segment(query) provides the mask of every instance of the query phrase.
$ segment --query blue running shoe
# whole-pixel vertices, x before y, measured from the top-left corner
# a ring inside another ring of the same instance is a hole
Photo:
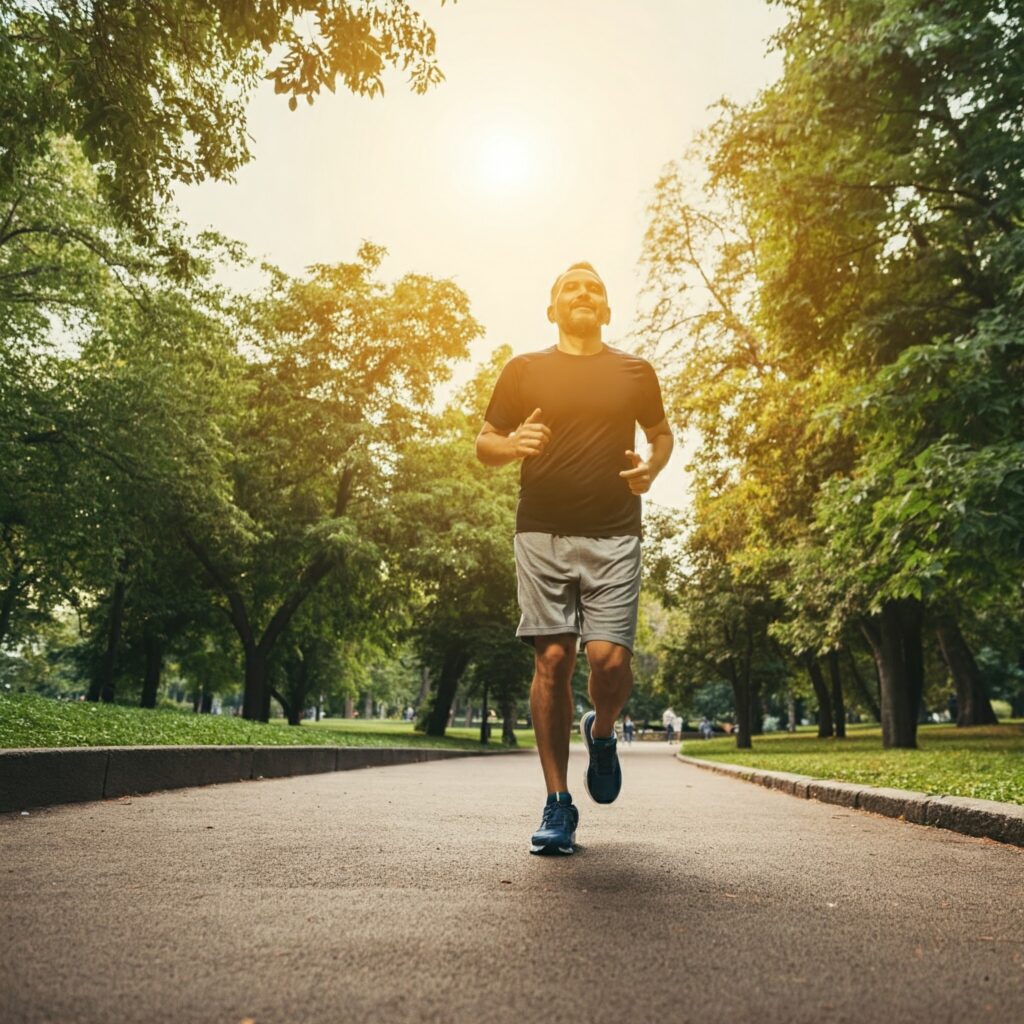
[[[575,833],[579,818],[578,810],[572,803],[570,794],[550,794],[544,807],[541,826],[532,836],[530,852],[536,854],[555,854],[570,855],[574,853]]]
[[[582,718],[580,724],[580,732],[589,752],[589,763],[585,776],[585,786],[591,799],[600,804],[610,804],[618,797],[622,783],[622,774],[616,750],[617,742],[615,735],[607,739],[593,737],[592,732],[597,712],[589,711]]]

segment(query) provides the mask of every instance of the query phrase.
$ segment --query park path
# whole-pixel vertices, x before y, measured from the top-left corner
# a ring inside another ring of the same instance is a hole
[[[0,817],[0,1019],[8,1023],[47,1021],[299,1024],[303,1022],[616,1022],[887,1022],[1024,1021],[1024,850],[791,797],[679,764],[665,744],[638,744],[624,752],[625,787],[614,807],[595,807],[578,784],[581,852],[570,858],[536,858],[525,851],[539,816],[539,771],[533,755],[496,756],[210,787]],[[571,778],[582,776],[583,754],[574,749]]]

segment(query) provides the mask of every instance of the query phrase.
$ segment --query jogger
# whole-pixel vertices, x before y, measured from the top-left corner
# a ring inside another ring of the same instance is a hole
[[[641,499],[670,457],[673,444],[656,375],[648,362],[603,344],[601,331],[611,320],[605,285],[590,263],[576,263],[559,276],[552,285],[547,317],[558,329],[558,344],[548,349],[513,358],[500,374],[475,445],[478,458],[490,466],[521,460],[515,544],[521,620],[516,634],[535,647],[535,668],[530,697],[538,750],[548,795],[540,826],[531,839],[531,852],[572,854],[579,815],[567,786],[568,745],[574,716],[571,682],[578,646],[584,647],[590,668],[589,693],[594,709],[583,716],[579,729],[591,755],[584,785],[596,803],[613,803],[622,785],[613,725],[632,691],[631,663],[640,581]],[[651,445],[646,459],[633,450],[637,422]]]

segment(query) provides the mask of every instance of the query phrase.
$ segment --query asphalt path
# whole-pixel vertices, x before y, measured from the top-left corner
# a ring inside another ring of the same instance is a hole
[[[667,745],[640,743],[623,753],[625,784],[615,806],[592,806],[582,789],[583,753],[574,750],[571,773],[581,816],[576,856],[532,857],[526,850],[542,804],[539,769],[533,754],[458,760],[184,790],[0,817],[0,1018],[5,1022],[332,1022],[643,1022],[911,1022],[1024,1021],[1024,850],[792,797],[677,763]]]

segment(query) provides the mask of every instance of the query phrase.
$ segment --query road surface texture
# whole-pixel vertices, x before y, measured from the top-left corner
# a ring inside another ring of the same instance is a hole
[[[0,817],[0,870],[4,876],[0,922],[0,1017],[3,1021],[300,1024],[304,1022],[638,1022],[929,1022],[1024,1022],[1024,850],[787,796],[677,763],[668,744],[638,744],[624,752],[625,786],[614,807],[594,807],[578,782],[580,852],[569,858],[531,857],[526,850],[542,804],[539,770],[533,755],[499,756],[207,787]],[[584,756],[576,749],[570,775],[581,781]]]

